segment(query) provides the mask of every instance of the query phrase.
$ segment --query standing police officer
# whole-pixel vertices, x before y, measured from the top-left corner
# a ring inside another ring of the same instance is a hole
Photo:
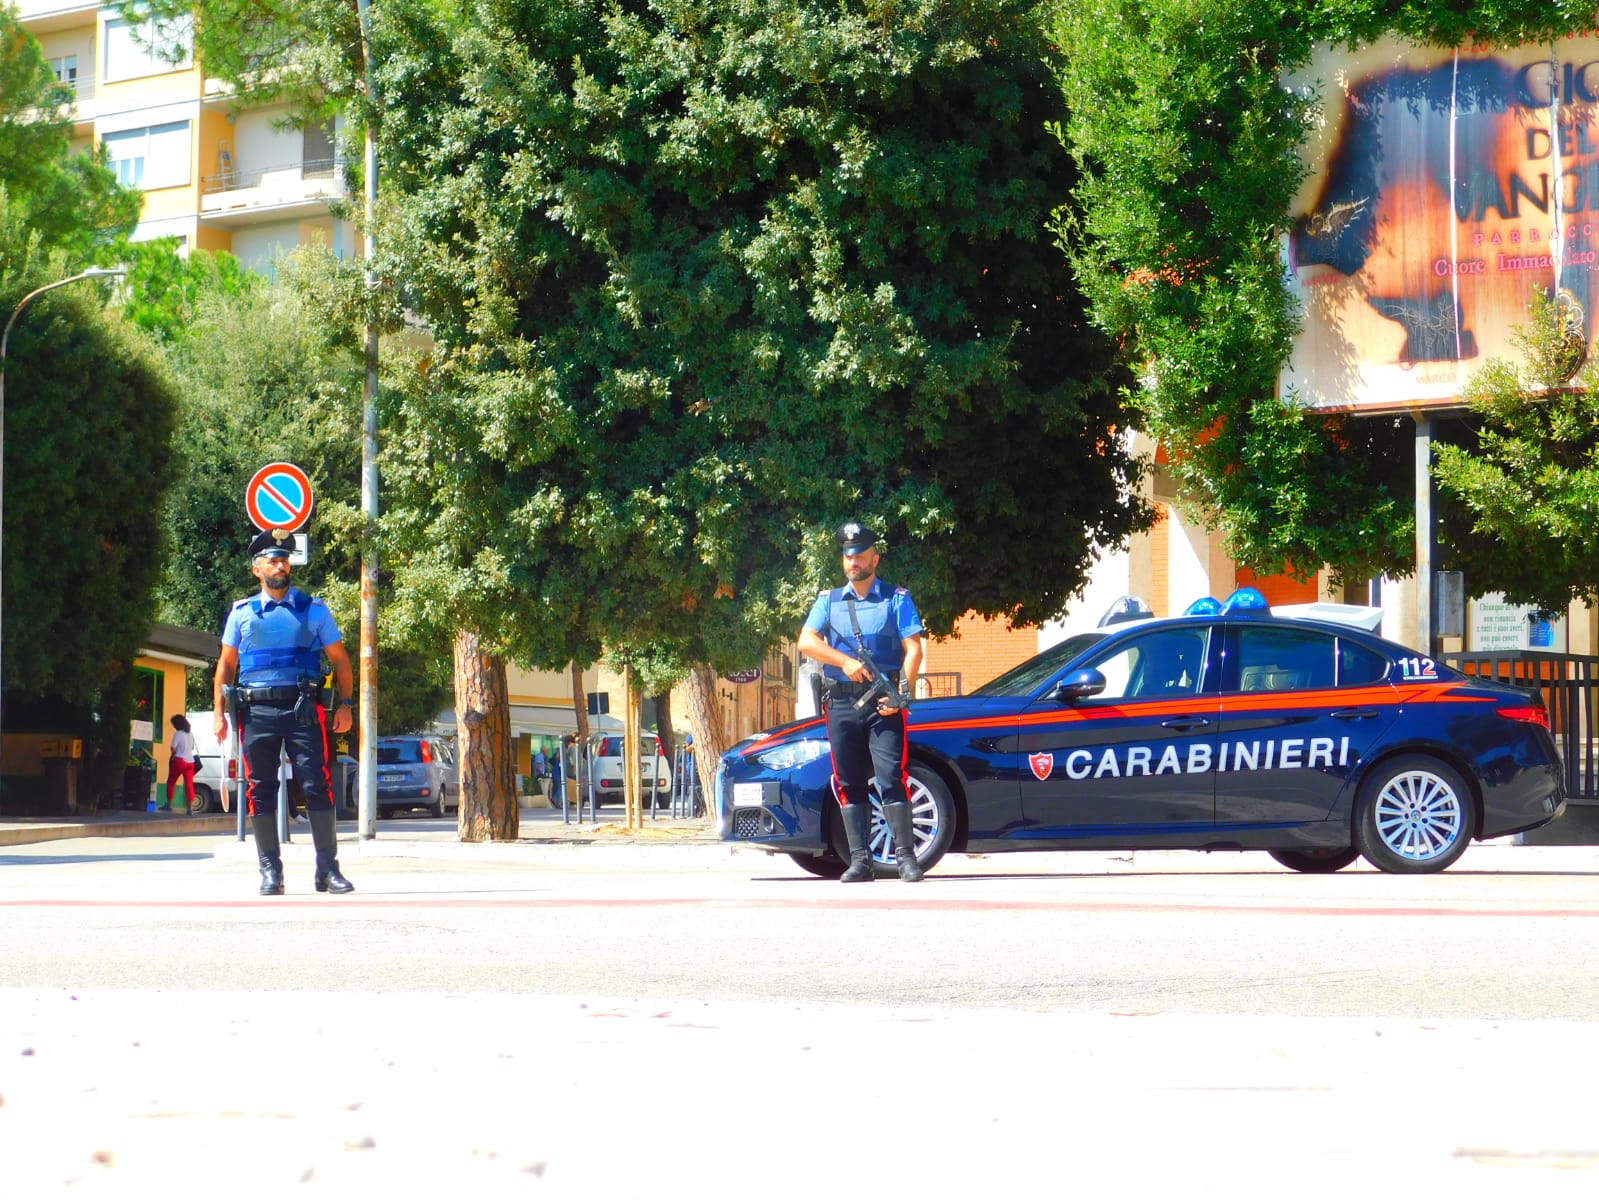
[[[276,814],[280,757],[286,749],[303,794],[316,852],[315,889],[341,895],[355,889],[341,874],[336,857],[336,831],[331,788],[328,720],[321,693],[323,653],[333,667],[339,701],[333,716],[333,733],[346,733],[352,725],[352,669],[338,628],[326,605],[289,585],[292,534],[279,528],[263,532],[251,541],[252,573],[261,582],[261,593],[234,603],[224,629],[214,685],[214,731],[219,745],[227,737],[226,690],[236,682],[237,717],[245,764],[249,808],[261,868],[261,895],[282,895],[285,891]]]
[[[902,881],[916,882],[925,877],[917,861],[906,780],[907,748],[905,718],[923,657],[923,625],[908,590],[887,585],[875,576],[880,557],[876,534],[853,520],[836,531],[848,585],[819,594],[798,638],[798,650],[823,665],[823,701],[834,772],[850,854],[841,882],[871,881],[874,877],[870,849],[870,804],[867,781],[874,775]],[[868,655],[897,692],[861,709],[856,702],[872,688],[870,673],[861,659]]]

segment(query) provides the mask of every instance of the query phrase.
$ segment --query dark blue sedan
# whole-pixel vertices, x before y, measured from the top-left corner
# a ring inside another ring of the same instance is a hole
[[[1495,838],[1538,827],[1564,812],[1562,770],[1539,693],[1461,674],[1413,650],[1348,625],[1273,615],[1255,592],[1182,617],[1128,621],[1069,638],[964,697],[918,702],[910,714],[908,779],[920,864],[929,869],[948,852],[1139,849],[1256,850],[1302,872],[1334,872],[1362,857],[1384,872],[1423,873],[1444,870],[1461,856],[1471,840]],[[815,717],[769,731],[733,747],[720,762],[715,789],[721,839],[787,854],[813,875],[837,877],[846,859],[824,723]],[[880,810],[873,817],[873,855],[881,874],[894,873]]]

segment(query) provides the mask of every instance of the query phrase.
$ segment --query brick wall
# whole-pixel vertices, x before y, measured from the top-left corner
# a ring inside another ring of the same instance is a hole
[[[1302,582],[1283,574],[1264,576],[1257,575],[1243,567],[1237,569],[1237,588],[1253,587],[1260,591],[1270,605],[1283,605],[1315,602],[1319,599],[1317,578],[1313,576],[1307,581]]]
[[[932,675],[943,672],[960,672],[960,694],[965,694],[1007,670],[1034,656],[1038,651],[1038,630],[1031,626],[1015,630],[1009,629],[1004,619],[985,619],[969,613],[956,621],[955,636],[940,640],[928,639],[923,674]],[[937,694],[941,689],[942,680],[929,679]]]
[[[1151,554],[1151,595],[1147,599],[1156,618],[1170,616],[1168,599],[1170,588],[1170,540],[1174,532],[1173,527],[1168,518],[1168,507],[1157,502],[1154,506],[1155,522],[1151,532],[1150,550]]]

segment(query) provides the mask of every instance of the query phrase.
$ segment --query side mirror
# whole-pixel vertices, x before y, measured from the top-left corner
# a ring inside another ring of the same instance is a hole
[[[1101,672],[1092,668],[1075,671],[1061,679],[1048,694],[1048,698],[1065,703],[1070,703],[1099,694],[1105,689],[1107,681]]]

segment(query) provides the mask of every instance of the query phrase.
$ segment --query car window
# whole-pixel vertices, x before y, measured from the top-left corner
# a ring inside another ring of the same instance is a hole
[[[1060,668],[1106,636],[1103,632],[1078,634],[1054,646],[974,690],[970,694],[976,696],[1030,696],[1058,673]]]
[[[1088,664],[1106,677],[1106,686],[1096,699],[1142,699],[1190,695],[1198,692],[1206,656],[1209,628],[1206,624],[1154,631],[1122,643],[1103,657]]]
[[[422,761],[420,750],[420,741],[406,741],[380,743],[377,749],[377,761],[384,764],[407,763],[414,763]]]
[[[1342,687],[1363,685],[1382,681],[1386,676],[1389,664],[1387,657],[1349,639],[1339,638],[1338,685]]]
[[[1332,635],[1313,630],[1279,627],[1247,625],[1239,627],[1239,690],[1243,692],[1274,692],[1334,687],[1336,683],[1337,639]]]
[[[624,753],[623,740],[621,736],[606,736],[599,739],[594,753],[596,757],[622,757]],[[645,734],[640,736],[640,753],[645,756],[661,754],[658,736],[651,734]]]

